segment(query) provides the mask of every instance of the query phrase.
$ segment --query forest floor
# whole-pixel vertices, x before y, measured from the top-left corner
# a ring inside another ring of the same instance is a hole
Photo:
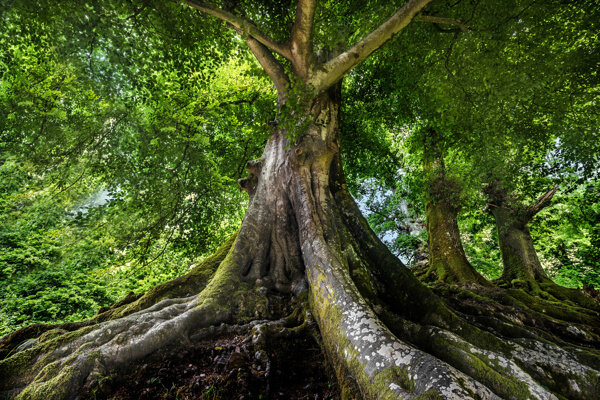
[[[319,346],[309,333],[292,338],[282,338],[270,340],[267,352],[260,352],[247,335],[227,335],[214,339],[190,343],[187,347],[168,350],[159,355],[151,356],[139,363],[136,369],[101,378],[97,385],[83,397],[96,400],[105,399],[126,400],[141,399],[176,399],[180,400],[203,399],[251,400],[258,399],[291,399],[295,400],[338,399],[339,395],[335,376]]]

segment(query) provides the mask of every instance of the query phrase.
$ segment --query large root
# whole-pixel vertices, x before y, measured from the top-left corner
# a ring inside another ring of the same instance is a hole
[[[145,309],[164,299],[191,296],[200,292],[204,289],[233,245],[237,236],[235,233],[215,253],[193,268],[187,274],[153,288],[143,295],[135,295],[131,292],[126,298],[107,308],[101,308],[97,315],[88,320],[77,322],[58,324],[34,324],[18,330],[0,339],[0,360],[17,351],[34,345],[39,337],[46,332],[55,331],[45,336],[55,336],[61,332],[68,331],[73,331],[103,322],[117,319]]]
[[[223,324],[202,329],[190,337],[190,343],[184,347],[172,346],[140,361],[135,367],[90,381],[82,398],[113,399],[161,398],[172,399],[295,398],[317,398],[330,399],[339,398],[335,378],[327,366],[318,343],[318,333],[314,322],[306,306],[306,295],[292,301],[296,306],[289,316],[276,320],[258,320],[245,324]]]
[[[173,297],[160,300],[155,304],[136,312],[125,312],[135,306],[135,302],[122,306],[126,308],[118,312],[127,314],[113,320],[93,323],[71,332],[59,329],[48,331],[28,346],[20,349],[0,362],[0,393],[5,397],[15,396],[20,399],[74,398],[85,382],[114,370],[118,370],[167,346],[179,344],[184,345],[200,329],[226,322],[239,321],[270,317],[278,305],[267,299],[266,290],[239,281],[239,267],[232,260],[232,250],[220,263],[219,269],[210,282],[200,293],[185,297]],[[181,279],[164,286],[172,289],[179,286]],[[143,296],[138,301],[146,301]]]

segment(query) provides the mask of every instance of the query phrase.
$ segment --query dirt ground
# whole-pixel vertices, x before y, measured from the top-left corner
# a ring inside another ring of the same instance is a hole
[[[184,348],[165,352],[159,356],[152,356],[142,362],[133,370],[100,378],[95,386],[82,397],[90,399],[113,399],[117,400],[150,399],[225,399],[229,400],[272,399],[300,400],[317,399],[339,399],[339,393],[335,378],[320,348],[309,333],[292,338],[269,340],[268,347],[260,349],[243,335],[228,334],[217,339],[200,341],[190,344]]]

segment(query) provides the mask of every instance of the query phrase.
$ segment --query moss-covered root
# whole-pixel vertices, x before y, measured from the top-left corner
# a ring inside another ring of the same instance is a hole
[[[88,320],[61,324],[34,324],[16,331],[0,339],[0,360],[14,353],[19,349],[30,347],[40,335],[50,331],[73,331],[102,322],[117,319],[145,309],[167,298],[187,297],[200,292],[204,289],[227,254],[235,241],[237,234],[234,234],[219,248],[215,254],[207,258],[185,275],[155,287],[143,295],[136,295],[131,293],[124,299],[105,309],[101,309],[98,315]]]
[[[503,398],[526,399],[555,399],[563,397],[571,399],[582,399],[598,398],[600,373],[594,360],[585,361],[578,352],[571,349],[566,350],[554,344],[539,340],[526,338],[511,340],[501,340],[485,332],[480,332],[481,339],[479,344],[468,341],[451,332],[434,327],[422,327],[404,320],[402,324],[405,336],[426,350],[484,384]]]
[[[54,337],[38,341],[35,345],[16,353],[0,362],[0,394],[21,399],[73,398],[85,383],[110,371],[117,370],[169,345],[187,342],[189,336],[199,329],[224,322],[248,320],[268,316],[268,304],[265,292],[239,280],[239,269],[230,253],[221,264],[216,274],[201,294],[183,298],[165,299],[150,307],[118,319],[88,326],[72,332],[60,332]]]
[[[350,375],[354,377],[360,389],[362,397],[366,399],[388,399],[425,398],[459,399],[500,399],[492,391],[475,380],[438,359],[399,340],[385,327],[361,297],[345,269],[338,266],[315,264],[309,264],[306,269],[310,287],[310,304],[320,329],[325,348],[336,370],[342,391],[344,392],[344,377]],[[336,261],[332,256],[329,260]]]

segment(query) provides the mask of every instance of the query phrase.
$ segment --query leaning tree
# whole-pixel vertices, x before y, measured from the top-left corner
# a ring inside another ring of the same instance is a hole
[[[476,296],[466,298],[457,312],[417,280],[373,233],[347,190],[340,152],[340,107],[342,96],[341,78],[415,20],[443,26],[463,26],[457,18],[477,11],[477,6],[462,8],[454,4],[428,5],[432,0],[409,0],[405,5],[383,2],[342,4],[300,0],[296,3],[226,2],[222,4],[183,0],[184,5],[148,1],[133,6],[130,22],[141,25],[140,15],[153,15],[146,21],[155,25],[163,13],[170,12],[193,23],[174,25],[178,35],[192,34],[204,24],[215,24],[215,17],[240,36],[272,81],[277,91],[277,117],[261,158],[247,163],[248,177],[238,183],[249,195],[250,203],[239,231],[209,258],[186,275],[155,288],[139,298],[129,298],[88,321],[57,326],[37,326],[20,330],[3,339],[0,390],[4,396],[20,398],[73,398],[110,371],[126,369],[138,361],[169,346],[184,346],[199,335],[210,334],[213,325],[245,323],[255,337],[270,327],[282,335],[286,325],[277,321],[285,315],[288,296],[307,299],[305,318],[316,320],[326,353],[335,369],[344,397],[381,398],[592,398],[598,395],[600,360],[597,348],[600,331],[597,308],[551,303],[529,307],[506,295],[506,304],[489,307]],[[501,2],[497,10],[510,11],[510,20],[533,6]],[[92,21],[94,7],[82,2],[81,14]],[[74,29],[69,33],[77,36],[82,30]],[[93,33],[100,42],[102,32]],[[199,39],[210,49],[210,41]]]

